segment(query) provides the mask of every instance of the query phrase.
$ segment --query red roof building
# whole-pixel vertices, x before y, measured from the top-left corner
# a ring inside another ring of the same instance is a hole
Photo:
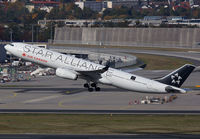
[[[174,11],[178,9],[177,8],[181,7],[182,8],[186,9],[190,9],[191,7],[189,2],[180,2],[180,3],[176,5],[173,3],[172,2],[172,7]]]

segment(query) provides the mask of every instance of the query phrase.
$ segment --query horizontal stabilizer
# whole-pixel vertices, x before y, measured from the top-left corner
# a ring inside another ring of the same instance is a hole
[[[182,89],[173,88],[172,86],[168,86],[165,88],[166,92],[171,93],[186,93],[186,91]]]
[[[130,73],[133,72],[137,71],[142,70],[146,67],[146,64],[144,64],[137,67],[133,68],[120,69],[122,70],[122,71]]]

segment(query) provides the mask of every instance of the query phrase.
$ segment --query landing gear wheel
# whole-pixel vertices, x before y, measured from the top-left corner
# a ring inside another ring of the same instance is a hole
[[[88,91],[91,92],[95,89],[92,88],[88,88]]]
[[[100,87],[96,87],[95,90],[96,91],[100,91],[101,90]]]
[[[84,86],[84,88],[89,88],[89,84],[87,83],[85,83]]]
[[[96,89],[96,83],[92,83],[91,86],[91,87],[95,87]]]

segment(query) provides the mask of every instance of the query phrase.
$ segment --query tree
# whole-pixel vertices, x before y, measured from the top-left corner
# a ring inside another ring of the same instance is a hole
[[[94,11],[93,11],[89,8],[84,8],[82,12],[83,18],[84,19],[96,19],[98,15],[98,13]]]
[[[163,5],[161,8],[160,6],[160,9],[158,13],[159,16],[170,16],[170,9],[169,8],[165,8]]]
[[[9,22],[11,21],[17,23],[23,23],[24,21],[24,16],[27,14],[29,14],[28,10],[26,9],[24,3],[20,2],[16,2],[14,3],[10,3],[8,4],[8,8],[6,9],[9,9],[5,12],[4,13],[7,18],[6,17],[7,21],[5,22]]]

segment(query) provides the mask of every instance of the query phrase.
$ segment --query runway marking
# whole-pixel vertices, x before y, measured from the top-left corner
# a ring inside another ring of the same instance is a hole
[[[70,91],[66,91],[65,93],[70,94],[71,92]]]
[[[66,94],[73,94],[78,93],[85,90],[86,89],[78,89],[80,90],[69,91],[65,91]]]
[[[17,93],[13,92],[12,91],[12,96],[8,96],[2,97],[0,99],[1,100],[9,98],[13,98],[17,96]]]
[[[126,105],[128,106],[123,106],[118,109],[120,110],[125,110],[129,109],[133,107],[133,105]]]
[[[64,101],[59,101],[58,106],[61,107],[67,107],[61,103],[65,102]]]
[[[17,92],[16,94],[14,91],[13,96],[9,96],[10,98],[15,97],[17,96]]]
[[[40,98],[28,100],[27,100],[22,103],[31,103],[41,101],[52,99],[59,97],[61,96],[58,95],[54,95],[52,96],[48,96]]]
[[[71,94],[81,91],[86,90],[84,89],[78,89],[80,90],[71,91],[67,91],[64,93]],[[62,100],[58,102],[58,106],[61,107],[69,107],[67,106],[62,104],[67,100]],[[79,97],[76,97],[76,101],[78,99],[83,99],[88,97],[90,96],[82,96],[84,97],[79,98],[81,97],[77,98]]]

